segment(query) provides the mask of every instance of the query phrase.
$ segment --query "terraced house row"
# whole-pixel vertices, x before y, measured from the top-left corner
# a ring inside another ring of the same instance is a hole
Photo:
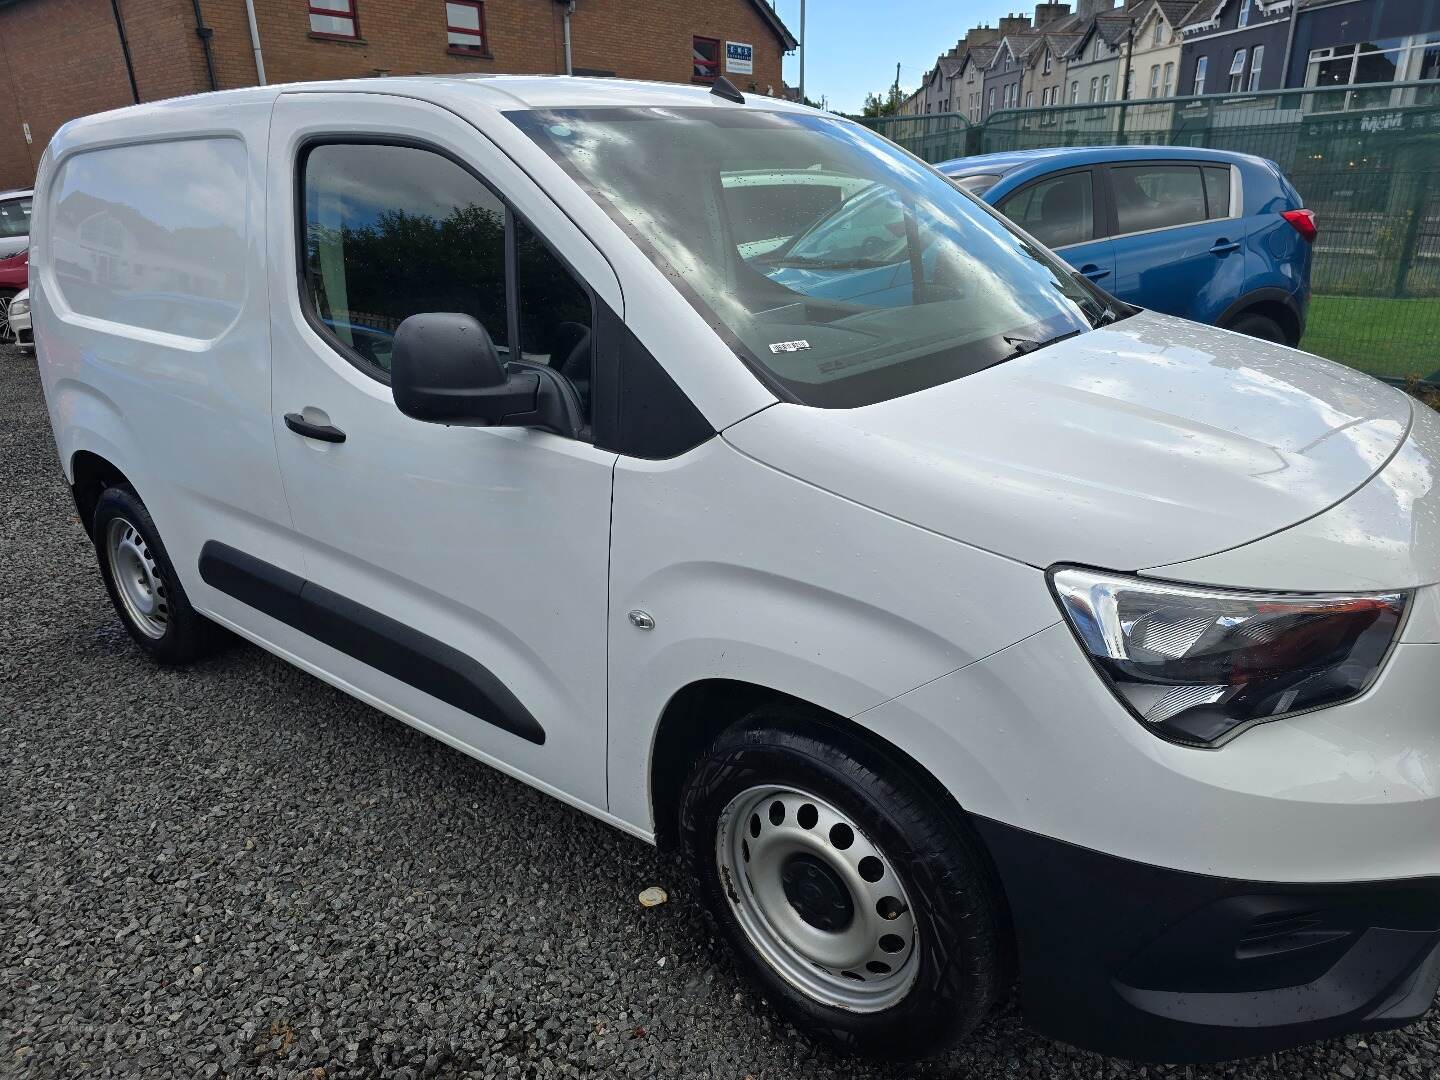
[[[1290,88],[1355,85],[1357,102],[1393,93],[1386,84],[1440,79],[1440,0],[1127,0],[1076,0],[1071,3],[1038,3],[1033,15],[1016,14],[971,30],[941,57],[900,109],[901,114],[959,113],[974,123],[1006,110],[1217,94],[1247,94]]]

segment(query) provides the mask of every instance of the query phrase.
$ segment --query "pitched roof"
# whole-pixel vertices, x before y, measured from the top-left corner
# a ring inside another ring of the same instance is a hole
[[[1160,9],[1168,23],[1173,27],[1177,28],[1182,25],[1196,7],[1205,5],[1203,0],[1198,4],[1193,0],[1154,0],[1155,6]]]
[[[1035,56],[1039,55],[1038,51],[1045,40],[1045,35],[1034,33],[1008,35],[1012,51],[1018,61],[1024,62]]]
[[[771,30],[782,43],[786,52],[798,47],[798,41],[784,24],[775,10],[764,0],[750,0],[751,5],[761,16]]]
[[[1046,38],[1052,52],[1059,57],[1065,57],[1083,37],[1081,33],[1073,32],[1071,33],[1047,33]]]
[[[1125,40],[1128,32],[1133,23],[1131,16],[1127,13],[1115,13],[1096,16],[1096,28],[1102,39],[1109,45],[1114,46]]]
[[[972,63],[983,70],[988,68],[992,62],[999,49],[997,44],[976,45],[970,49],[962,62],[961,71],[967,63]]]

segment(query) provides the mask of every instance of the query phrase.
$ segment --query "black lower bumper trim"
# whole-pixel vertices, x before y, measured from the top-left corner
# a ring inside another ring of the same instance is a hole
[[[1141,864],[1049,839],[986,819],[975,819],[998,867],[1014,921],[1021,971],[1021,1000],[1027,1022],[1043,1034],[1102,1053],[1151,1062],[1198,1063],[1252,1056],[1344,1034],[1404,1026],[1426,1013],[1440,987],[1440,877],[1384,882],[1313,885],[1250,881],[1193,874]]]

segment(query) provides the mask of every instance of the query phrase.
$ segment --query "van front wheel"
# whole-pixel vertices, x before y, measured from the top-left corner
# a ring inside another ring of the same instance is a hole
[[[105,586],[114,606],[131,637],[152,658],[164,664],[187,664],[213,652],[223,638],[224,630],[197,613],[190,604],[146,507],[133,490],[124,486],[107,487],[97,502],[91,530]]]
[[[720,737],[691,773],[681,805],[681,836],[704,903],[748,974],[786,1018],[821,1041],[877,1057],[913,1059],[958,1041],[986,1016],[1005,987],[1004,905],[984,852],[959,812],[910,775],[906,762],[833,731],[794,709],[763,708]]]

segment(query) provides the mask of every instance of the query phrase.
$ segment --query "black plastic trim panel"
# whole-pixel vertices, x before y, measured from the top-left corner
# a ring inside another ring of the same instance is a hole
[[[467,654],[377,611],[213,539],[204,543],[199,562],[200,577],[214,588],[378,670],[536,745],[545,744],[545,730],[509,689],[494,674]]]
[[[1021,1004],[1027,1023],[1043,1034],[1097,1052],[1150,1062],[1202,1063],[1259,1055],[1337,1036],[1403,1026],[1425,1015],[1440,988],[1440,877],[1328,884],[1263,882],[1189,873],[1130,861],[977,817],[973,819],[997,866],[1011,912],[1021,972]],[[1205,845],[1216,838],[1200,823],[1193,835],[1175,842]]]

